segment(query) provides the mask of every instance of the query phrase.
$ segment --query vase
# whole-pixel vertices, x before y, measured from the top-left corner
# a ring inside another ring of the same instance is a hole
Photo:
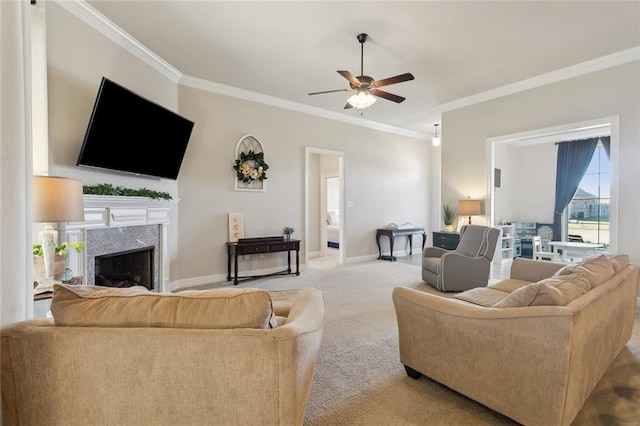
[[[285,234],[285,241],[290,241],[291,239],[291,234]]]
[[[445,225],[444,230],[447,232],[453,232],[454,228],[453,225]]]

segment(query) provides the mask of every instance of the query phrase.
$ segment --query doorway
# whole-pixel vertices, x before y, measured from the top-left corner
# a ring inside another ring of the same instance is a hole
[[[346,218],[344,206],[344,152],[307,147],[306,151],[305,192],[305,256],[309,267],[324,267],[343,264],[346,251],[345,230],[345,224]]]
[[[488,181],[488,197],[486,211],[492,225],[497,224],[501,221],[544,222],[552,222],[555,193],[555,172],[557,157],[555,142],[583,139],[593,137],[610,136],[611,146],[609,159],[611,167],[610,185],[609,226],[610,250],[616,251],[617,243],[618,180],[617,174],[619,159],[619,117],[606,117],[593,120],[487,139]],[[496,170],[500,170],[500,182],[496,182]],[[543,152],[548,152],[545,158]]]

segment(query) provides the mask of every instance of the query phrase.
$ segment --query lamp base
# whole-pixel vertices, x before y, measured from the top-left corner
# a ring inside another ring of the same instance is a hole
[[[36,286],[34,290],[34,295],[53,291],[53,285],[56,284],[60,284],[63,282],[61,281],[50,278],[46,278]]]

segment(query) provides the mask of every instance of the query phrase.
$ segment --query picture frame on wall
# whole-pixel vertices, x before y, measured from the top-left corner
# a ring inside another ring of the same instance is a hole
[[[235,162],[233,166],[235,174],[235,182],[234,187],[236,191],[264,191],[267,177],[267,171],[269,167],[265,160],[265,156],[264,147],[261,141],[255,136],[251,134],[246,134],[237,141],[235,149]]]

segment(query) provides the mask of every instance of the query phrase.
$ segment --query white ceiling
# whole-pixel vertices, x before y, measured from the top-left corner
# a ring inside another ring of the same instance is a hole
[[[88,4],[185,75],[303,105],[308,110],[321,109],[334,116],[373,121],[388,126],[431,135],[442,111],[471,101],[507,93],[523,86],[549,81],[552,76],[567,75],[565,68],[584,70],[617,58],[640,58],[640,1],[566,1],[468,1],[282,1],[119,1],[87,0]],[[361,112],[343,109],[350,92],[342,92],[309,96],[309,92],[349,88],[348,83],[336,70],[346,70],[360,76],[360,45],[355,36],[364,32],[370,36],[364,46],[364,73],[377,80],[409,72],[414,75],[415,80],[387,86],[383,90],[408,98],[400,105],[380,98],[373,106]]]

